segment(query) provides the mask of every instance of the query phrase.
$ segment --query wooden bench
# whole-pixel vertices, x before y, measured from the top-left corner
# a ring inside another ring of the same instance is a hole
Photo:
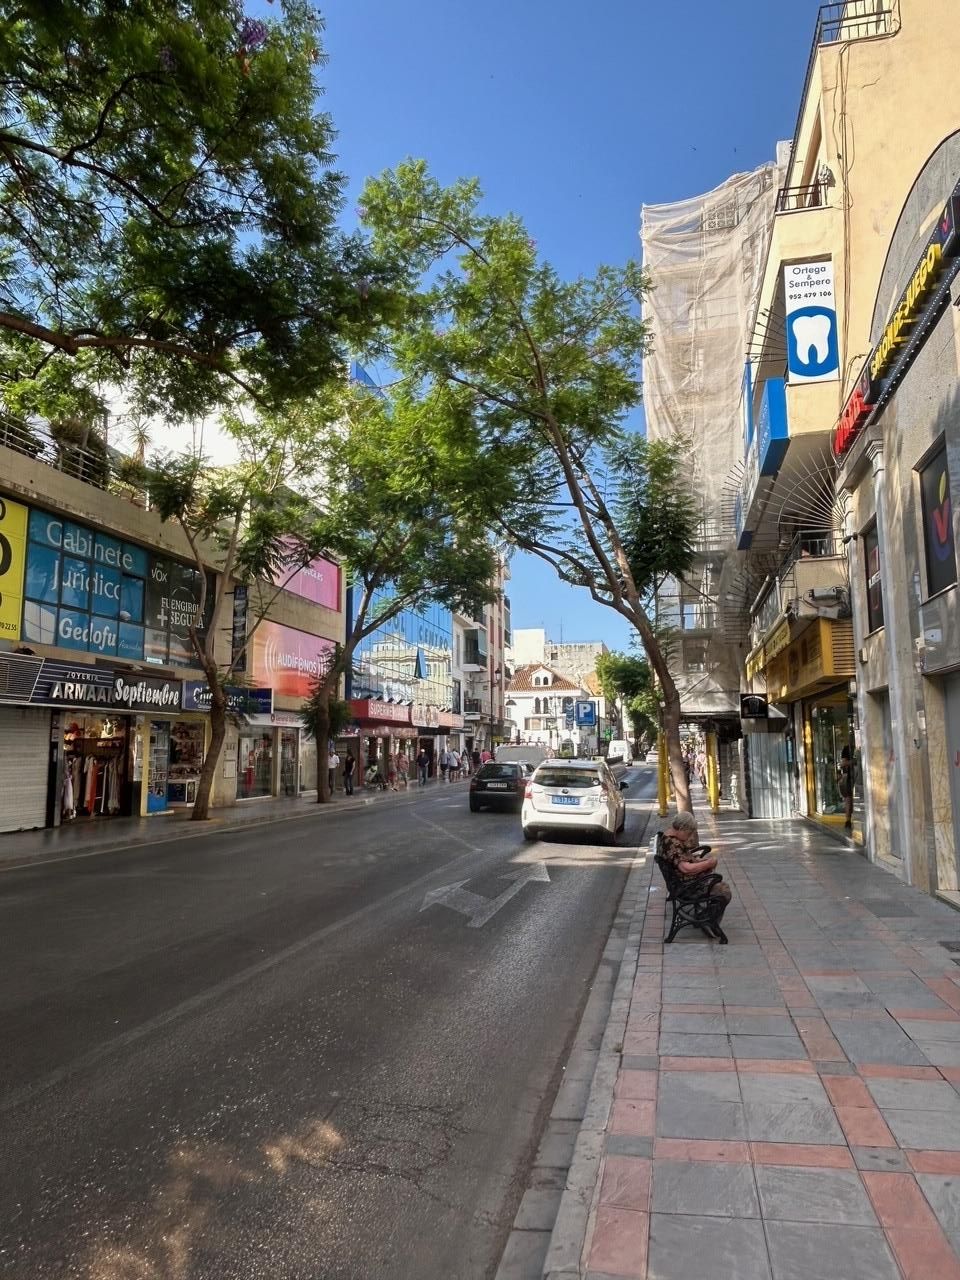
[[[661,852],[663,833],[657,831],[654,846],[654,859],[663,877],[667,891],[667,900],[672,906],[673,916],[664,944],[672,943],[680,929],[687,926],[698,927],[706,936],[726,945],[728,940],[718,921],[718,908],[722,909],[722,904],[711,895],[711,888],[722,880],[722,876],[714,871],[692,877],[681,875],[674,866]],[[710,853],[710,846],[698,846],[696,851],[705,856]]]

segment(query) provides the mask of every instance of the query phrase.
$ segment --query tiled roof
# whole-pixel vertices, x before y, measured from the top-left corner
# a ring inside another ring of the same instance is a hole
[[[515,669],[513,677],[507,687],[508,691],[515,692],[539,692],[544,688],[562,691],[578,691],[581,687],[542,663],[523,665]],[[533,685],[532,680],[534,674],[543,671],[549,672],[553,678],[549,686]]]

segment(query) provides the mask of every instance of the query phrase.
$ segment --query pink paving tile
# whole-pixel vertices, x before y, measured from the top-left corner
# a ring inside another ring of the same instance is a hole
[[[810,993],[797,993],[795,994],[787,992],[785,996],[789,1012],[812,1010],[818,1008],[814,996]]]
[[[608,1275],[638,1280],[646,1278],[649,1228],[649,1214],[614,1207],[601,1205],[597,1212],[588,1258],[588,1269]]]
[[[960,1021],[960,1012],[945,1007],[941,1009],[921,1009],[917,1010],[907,1009],[889,1009],[890,1014],[899,1021],[905,1020],[946,1021]]]
[[[670,1003],[665,1002],[662,1007],[663,1012],[698,1013],[717,1014],[720,1010],[716,1004],[710,1005],[671,1001]]]
[[[953,1175],[960,1175],[960,1152],[940,1151],[908,1150],[905,1154],[912,1168],[918,1173]]]
[[[600,1203],[615,1207],[643,1211],[648,1211],[651,1185],[652,1161],[636,1157],[609,1155],[605,1158],[600,1193]]]
[[[835,1111],[849,1145],[854,1146],[885,1147],[896,1147],[897,1143],[890,1131],[879,1109],[874,1105],[859,1107],[835,1105]]]
[[[638,1101],[622,1098],[614,1101],[611,1110],[609,1132],[613,1134],[647,1137],[653,1137],[655,1130],[655,1103],[651,1101]]]
[[[939,1067],[939,1072],[946,1080],[955,1085],[960,1085],[960,1068],[956,1067]]]
[[[742,1073],[815,1074],[815,1068],[813,1063],[807,1060],[747,1059],[735,1059],[737,1070]]]
[[[806,977],[842,977],[853,978],[857,976],[855,970],[849,969],[830,969],[801,967],[800,971]]]
[[[627,1022],[626,1034],[639,1034],[649,1031],[656,1031],[659,1024],[660,1013],[659,1009],[639,1010],[631,1009]]]
[[[651,1070],[632,1070],[626,1069],[619,1072],[616,1087],[616,1093],[618,1097],[638,1101],[655,1101],[657,1093],[658,1075],[657,1071]]]
[[[801,1016],[797,1020],[797,1028],[805,1048],[812,1059],[820,1061],[846,1061],[846,1056],[825,1022],[821,1022]]]
[[[696,1057],[660,1056],[659,1063],[661,1071],[725,1071],[732,1072],[737,1070],[733,1060],[728,1058]]]
[[[790,1166],[852,1169],[854,1165],[853,1157],[846,1147],[831,1145],[809,1145],[789,1143],[764,1143],[752,1142],[750,1147],[753,1163],[761,1165],[785,1165]]]
[[[960,988],[950,978],[925,978],[926,985],[947,1004],[956,1010],[960,1010]]]
[[[726,1004],[724,1006],[724,1012],[728,1014],[744,1016],[766,1016],[772,1014],[781,1014],[783,1005],[759,1006],[745,1006]]]
[[[913,1174],[898,1172],[877,1172],[863,1171],[861,1176],[882,1226],[886,1229],[900,1227],[936,1230],[938,1223]]]
[[[822,1083],[831,1100],[835,1107],[842,1106],[858,1108],[871,1108],[875,1106],[872,1096],[863,1081],[856,1077],[831,1076],[827,1075],[822,1078]]]
[[[914,1066],[891,1064],[857,1064],[856,1069],[861,1076],[867,1078],[881,1078],[923,1080],[939,1080],[942,1073],[933,1067]]]
[[[658,1033],[643,1032],[625,1034],[623,1042],[623,1053],[628,1054],[644,1055],[656,1053],[659,1039]]]
[[[885,1233],[906,1280],[960,1280],[960,1261],[938,1224],[935,1231],[909,1229],[900,1227],[890,1229]]]
[[[750,1163],[750,1151],[747,1142],[735,1141],[657,1138],[654,1147],[654,1159],[681,1161],[685,1160],[742,1164]]]

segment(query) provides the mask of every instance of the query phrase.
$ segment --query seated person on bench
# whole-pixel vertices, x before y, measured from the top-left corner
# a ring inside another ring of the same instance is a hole
[[[696,851],[700,845],[696,821],[691,813],[677,811],[670,826],[664,831],[661,847],[661,854],[671,862],[681,876],[692,878],[707,873],[714,872],[717,866],[717,859],[711,856],[697,857]],[[716,920],[718,924],[731,900],[731,889],[721,880],[710,889],[710,896],[718,899]]]

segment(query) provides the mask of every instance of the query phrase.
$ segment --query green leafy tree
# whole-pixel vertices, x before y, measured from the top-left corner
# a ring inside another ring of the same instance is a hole
[[[250,643],[286,582],[307,563],[327,550],[321,540],[324,531],[315,524],[315,506],[322,478],[316,467],[317,452],[312,432],[301,419],[269,420],[233,412],[223,420],[239,459],[230,465],[214,466],[200,455],[158,456],[140,470],[138,478],[162,518],[178,524],[189,546],[200,582],[198,603],[189,632],[191,644],[210,689],[210,741],[200,776],[191,817],[199,821],[208,818],[211,793],[225,739],[228,715],[226,686],[241,668]],[[217,641],[227,623],[226,612],[236,582],[251,586],[246,642],[223,660]],[[213,581],[207,572],[212,565],[218,571]]]
[[[404,279],[413,301],[392,334],[392,358],[406,398],[417,403],[437,433],[452,442],[469,440],[481,463],[489,526],[552,566],[561,579],[578,586],[629,621],[639,636],[661,690],[663,722],[675,789],[681,807],[690,806],[679,735],[680,698],[647,607],[659,578],[684,572],[692,560],[697,508],[683,480],[681,443],[651,443],[626,428],[627,417],[641,400],[641,361],[650,337],[638,309],[649,282],[638,264],[599,268],[594,276],[566,282],[538,257],[536,246],[517,216],[494,217],[481,212],[478,183],[468,180],[442,188],[421,163],[410,161],[366,184],[361,209],[375,251]]]
[[[344,179],[333,167],[331,121],[316,110],[317,72],[323,61],[321,19],[308,0],[282,0],[266,21],[246,17],[236,0],[184,0],[176,4],[105,0],[0,0],[0,375],[7,395],[39,379],[97,396],[100,386],[120,383],[145,409],[169,415],[198,415],[240,387],[259,400],[275,404],[311,394],[340,369],[344,348],[354,346],[396,303],[389,277],[361,239],[337,231]],[[84,416],[70,403],[62,412]]]
[[[623,715],[629,723],[635,751],[640,753],[642,740],[651,738],[657,731],[660,709],[650,663],[640,656],[613,651],[599,655],[595,664],[603,695],[611,704],[622,708]]]
[[[419,403],[401,395],[388,399],[362,388],[352,388],[338,400],[336,430],[324,431],[324,412],[315,434],[325,477],[322,507],[312,527],[312,535],[340,562],[354,593],[353,616],[347,619],[345,642],[330,655],[305,707],[316,740],[322,747],[333,734],[331,711],[358,646],[377,629],[406,610],[434,602],[475,614],[494,597],[495,554],[484,525],[483,469],[472,441],[451,440],[438,433]],[[319,769],[318,801],[329,800],[325,769]],[[309,423],[317,408],[306,404],[298,410]]]

